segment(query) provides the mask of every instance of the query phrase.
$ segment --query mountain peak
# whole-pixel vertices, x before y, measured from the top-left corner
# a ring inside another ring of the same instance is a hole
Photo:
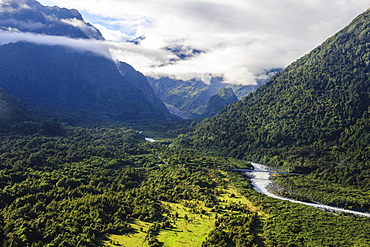
[[[85,22],[78,10],[62,8],[55,6],[51,7],[42,5],[38,2],[34,0],[9,0],[4,2],[0,3],[0,29],[10,31],[15,31],[49,35],[58,36],[63,36],[73,38],[91,39],[104,40],[104,39],[100,31],[90,24]]]

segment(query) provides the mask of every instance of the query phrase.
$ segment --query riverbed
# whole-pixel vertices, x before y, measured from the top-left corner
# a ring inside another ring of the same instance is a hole
[[[364,217],[370,217],[370,213],[367,213],[350,210],[345,209],[326,205],[316,203],[312,203],[295,200],[283,197],[273,193],[268,189],[273,186],[273,182],[270,177],[272,175],[266,171],[272,170],[267,166],[252,162],[251,163],[254,168],[253,172],[248,173],[252,175],[251,181],[254,189],[258,192],[266,195],[273,198],[277,199],[284,200],[309,206],[325,210],[338,212],[342,212]]]

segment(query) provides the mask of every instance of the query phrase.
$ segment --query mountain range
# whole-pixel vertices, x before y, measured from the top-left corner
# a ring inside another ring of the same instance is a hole
[[[69,42],[86,40],[86,42],[105,40],[100,32],[90,24],[85,22],[77,10],[72,10],[56,7],[46,7],[33,0],[20,1],[9,1],[2,3],[0,15],[0,26],[4,33],[8,35],[23,34],[34,37],[33,41],[20,41],[8,42],[0,46],[0,87],[8,94],[19,99],[22,104],[31,111],[33,116],[44,118],[59,119],[74,116],[76,121],[87,119],[130,120],[147,119],[164,119],[172,116],[160,100],[153,93],[148,83],[141,83],[139,79],[133,79],[131,75],[143,76],[131,67],[125,67],[125,74],[121,73],[116,63],[108,57],[96,53],[92,50],[82,50],[69,45],[57,44],[47,44],[37,41],[46,37],[63,38]]]
[[[168,77],[156,78],[148,77],[149,82],[155,93],[166,105],[171,112],[184,118],[203,118],[207,115],[209,117],[216,115],[219,110],[228,104],[223,105],[216,110],[213,110],[213,115],[206,114],[205,110],[209,101],[212,96],[217,95],[217,91],[223,88],[231,88],[239,100],[245,96],[252,92],[265,83],[276,73],[282,69],[272,69],[259,74],[255,84],[248,85],[236,84],[229,84],[224,82],[222,77],[212,77],[208,83],[205,82],[199,79],[193,79],[188,81],[176,80]]]

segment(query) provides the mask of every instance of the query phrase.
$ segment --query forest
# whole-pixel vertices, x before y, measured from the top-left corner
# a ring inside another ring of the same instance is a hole
[[[275,75],[266,84],[247,96],[242,100],[225,108],[215,117],[201,122],[193,131],[183,138],[187,140],[188,146],[210,153],[216,153],[261,163],[275,167],[283,171],[289,171],[309,175],[302,177],[280,177],[275,180],[283,187],[287,189],[283,192],[286,196],[362,210],[369,210],[370,166],[370,124],[370,103],[369,24],[370,11],[367,10],[351,22],[347,27],[328,39],[322,44]]]
[[[196,246],[367,246],[370,242],[370,219],[336,214],[272,199],[254,191],[245,176],[229,171],[230,166],[249,168],[249,163],[240,160],[202,153],[194,149],[183,148],[183,137],[148,143],[140,131],[125,127],[72,127],[49,121],[34,122],[29,121],[15,125],[6,133],[1,133],[2,143],[0,150],[0,237],[2,246],[131,246],[113,239],[120,236],[143,236],[142,246],[182,246],[169,244],[170,237],[164,237],[165,232],[173,238],[182,223],[189,229],[191,225],[208,224],[205,235],[200,237]],[[196,234],[193,229],[189,236]]]

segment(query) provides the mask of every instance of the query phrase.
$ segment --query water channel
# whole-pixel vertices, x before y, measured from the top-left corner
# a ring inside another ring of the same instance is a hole
[[[309,206],[325,210],[338,212],[342,212],[359,216],[366,217],[370,217],[370,213],[367,213],[356,211],[335,207],[316,203],[305,202],[291,199],[280,196],[273,193],[268,189],[272,187],[273,182],[270,178],[271,174],[267,171],[272,171],[270,167],[257,163],[251,162],[254,168],[253,172],[248,172],[248,175],[251,175],[251,180],[253,187],[257,192],[262,193],[270,197],[282,200],[284,200]]]

